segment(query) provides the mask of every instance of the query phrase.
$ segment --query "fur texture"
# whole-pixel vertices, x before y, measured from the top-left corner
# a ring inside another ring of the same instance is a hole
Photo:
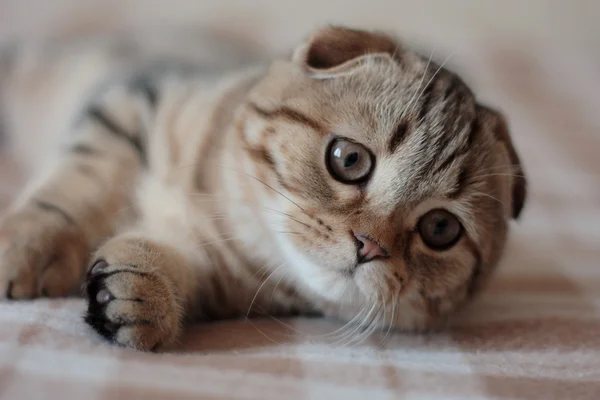
[[[15,61],[3,97],[11,131],[40,135],[44,127],[18,118],[18,108],[65,96],[61,110],[48,113],[56,134],[46,134],[44,143],[61,143],[55,156],[39,171],[0,223],[0,296],[15,299],[65,295],[84,279],[89,305],[86,321],[102,335],[120,344],[147,350],[175,343],[186,322],[242,316],[314,313],[335,316],[363,328],[365,334],[352,327],[346,332],[358,339],[378,328],[421,330],[437,327],[478,292],[491,275],[503,251],[509,220],[519,216],[525,200],[525,178],[502,115],[480,104],[459,77],[406,48],[390,35],[328,26],[317,31],[288,58],[226,74],[207,74],[198,60],[184,70],[162,63],[160,68],[105,51],[80,50],[25,72]],[[327,164],[332,141],[342,138],[368,151],[374,164],[367,179],[354,185],[335,178]],[[460,223],[462,234],[447,248],[435,249],[423,239],[419,221],[434,209],[448,210]],[[363,245],[361,237],[385,256],[360,263]],[[102,65],[90,73],[81,60]],[[228,60],[225,64],[238,67],[246,62]],[[102,80],[101,88],[87,95]]]

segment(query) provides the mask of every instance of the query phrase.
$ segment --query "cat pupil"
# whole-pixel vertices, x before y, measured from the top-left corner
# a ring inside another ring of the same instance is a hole
[[[447,219],[442,219],[437,222],[435,228],[434,235],[439,235],[443,234],[448,226],[449,222]]]
[[[349,168],[353,166],[357,163],[359,159],[359,155],[357,152],[353,152],[346,157],[344,161],[344,168]]]

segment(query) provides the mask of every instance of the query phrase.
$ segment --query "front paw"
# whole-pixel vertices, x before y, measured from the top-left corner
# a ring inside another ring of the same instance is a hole
[[[103,259],[98,259],[93,264],[87,275],[86,286],[88,301],[88,308],[85,320],[94,330],[104,337],[120,345],[141,350],[153,350],[160,346],[173,343],[177,338],[182,328],[182,309],[178,300],[172,283],[151,266],[132,263],[110,264]]]
[[[87,245],[82,232],[68,214],[56,205],[40,201],[32,201],[29,205],[20,210],[5,215],[0,222],[0,299],[27,299],[43,296],[54,297],[68,295],[81,281],[88,254]]]

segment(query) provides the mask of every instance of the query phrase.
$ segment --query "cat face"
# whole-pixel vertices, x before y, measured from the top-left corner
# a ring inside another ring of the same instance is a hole
[[[360,307],[376,307],[397,325],[409,328],[429,326],[440,320],[475,293],[496,265],[504,246],[508,220],[518,217],[525,199],[525,183],[520,165],[501,116],[476,102],[470,90],[457,76],[408,50],[385,35],[339,28],[327,28],[319,31],[296,51],[292,60],[275,62],[266,77],[253,91],[246,106],[246,148],[257,164],[257,174],[279,193],[264,187],[264,194],[280,212],[285,213],[283,233],[274,235],[292,275],[319,296],[336,304],[352,303]]]

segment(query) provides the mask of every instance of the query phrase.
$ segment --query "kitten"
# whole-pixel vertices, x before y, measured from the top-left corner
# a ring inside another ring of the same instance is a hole
[[[402,330],[421,330],[441,326],[453,312],[470,300],[490,277],[502,254],[510,220],[519,216],[525,201],[525,178],[502,115],[476,102],[474,95],[458,76],[414,53],[387,34],[327,26],[314,32],[290,57],[216,78],[201,71],[137,68],[120,79],[106,81],[69,124],[60,153],[41,169],[0,222],[0,295],[10,299],[64,296],[84,279],[88,305],[85,321],[103,336],[121,345],[147,350],[176,343],[186,322],[252,315],[317,313],[364,325],[368,333],[379,327]],[[74,89],[79,97],[103,73],[121,68],[102,68]],[[64,88],[65,98],[78,98]]]

